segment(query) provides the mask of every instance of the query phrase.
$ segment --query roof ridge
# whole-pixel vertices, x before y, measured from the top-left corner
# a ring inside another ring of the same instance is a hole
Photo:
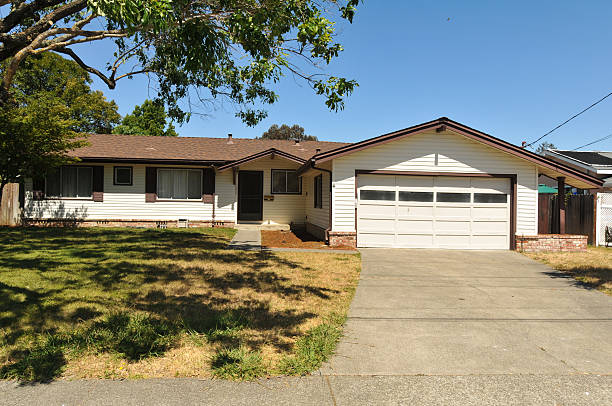
[[[199,139],[222,140],[227,140],[229,137],[212,137],[204,136],[200,137],[194,136],[179,136],[175,137],[169,136],[160,136],[137,134],[115,134],[95,133],[85,134],[88,136],[94,135],[97,136],[115,136],[138,137],[144,137],[158,139]],[[252,141],[275,142],[289,142],[293,143],[295,140],[266,139],[251,138],[232,137],[232,141]],[[310,142],[321,143],[346,144],[351,144],[350,142],[338,141],[328,141],[300,140],[300,143]]]

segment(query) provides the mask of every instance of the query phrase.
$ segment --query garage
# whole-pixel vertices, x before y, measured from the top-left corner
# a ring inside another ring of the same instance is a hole
[[[511,179],[507,177],[481,176],[437,176],[381,175],[359,174],[357,178],[357,246],[363,247],[428,248],[473,249],[506,249],[510,248],[511,210]]]

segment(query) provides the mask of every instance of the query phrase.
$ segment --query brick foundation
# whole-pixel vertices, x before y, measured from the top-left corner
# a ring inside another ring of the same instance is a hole
[[[548,234],[539,234],[541,235],[529,236],[516,236],[516,245],[517,251],[524,252],[540,252],[544,251],[555,252],[569,252],[586,251],[588,236],[584,235],[549,234]]]
[[[25,226],[46,227],[127,227],[150,228],[178,228],[178,220],[132,220],[120,219],[98,220],[66,219],[26,219],[22,222]],[[197,221],[189,220],[188,224],[189,228],[198,227],[223,227],[232,228],[235,226],[234,222],[228,221]]]
[[[347,247],[356,248],[356,232],[344,232],[330,231],[328,235],[329,235],[329,245],[332,247],[339,247],[343,246]]]

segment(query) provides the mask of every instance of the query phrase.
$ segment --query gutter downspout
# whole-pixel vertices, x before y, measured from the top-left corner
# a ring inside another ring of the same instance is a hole
[[[313,162],[310,167],[313,169],[328,173],[329,175],[329,194],[330,192],[329,201],[329,225],[327,229],[325,229],[325,237],[328,243],[329,243],[329,232],[331,231],[332,225],[332,171],[330,170],[325,169],[317,167],[315,165],[313,161],[310,162]]]

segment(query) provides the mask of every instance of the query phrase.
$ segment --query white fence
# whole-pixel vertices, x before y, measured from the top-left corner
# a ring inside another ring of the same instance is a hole
[[[596,225],[597,233],[596,237],[597,245],[605,245],[605,230],[606,226],[611,227],[612,229],[612,193],[598,193],[597,198],[597,202]]]

